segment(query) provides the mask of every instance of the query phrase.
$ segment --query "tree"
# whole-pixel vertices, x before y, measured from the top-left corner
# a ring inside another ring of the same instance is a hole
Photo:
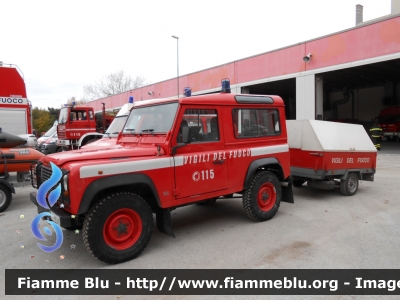
[[[138,76],[135,78],[125,75],[123,71],[118,71],[120,72],[113,73],[103,77],[101,80],[91,85],[84,85],[84,92],[86,99],[91,100],[98,99],[124,92],[141,87],[147,84],[146,80],[143,76]]]
[[[69,105],[73,105],[72,104],[74,101],[76,106],[80,106],[85,105],[87,101],[85,100],[87,99],[83,99],[83,98],[79,100],[76,99],[76,97],[71,97],[71,98],[67,100],[67,104]]]
[[[53,120],[58,120],[60,109],[61,108],[56,108],[48,107],[48,111],[51,116]]]
[[[52,116],[49,111],[35,107],[32,111],[33,124],[33,128],[36,129],[39,134],[46,131],[51,128],[54,122],[54,118]]]

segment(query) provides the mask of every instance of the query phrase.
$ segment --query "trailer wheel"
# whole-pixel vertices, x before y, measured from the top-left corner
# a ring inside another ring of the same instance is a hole
[[[119,263],[130,260],[138,256],[145,248],[149,242],[153,229],[153,218],[151,209],[145,200],[141,197],[133,193],[124,192],[109,195],[97,203],[89,212],[85,218],[83,228],[83,237],[84,243],[91,254],[101,261],[112,264]]]
[[[302,185],[307,181],[305,180],[300,179],[296,180],[293,180],[293,186],[296,187],[302,187]]]
[[[0,212],[2,212],[6,210],[10,204],[12,200],[12,196],[11,192],[8,187],[0,183]]]
[[[349,173],[346,179],[340,181],[340,190],[343,195],[350,196],[354,195],[357,192],[359,183],[358,181],[358,177],[356,173]]]
[[[263,171],[255,174],[250,184],[250,187],[243,193],[243,206],[248,217],[255,221],[265,221],[271,219],[275,215],[279,208],[282,195],[282,191],[280,183],[277,177],[272,173],[267,171]]]

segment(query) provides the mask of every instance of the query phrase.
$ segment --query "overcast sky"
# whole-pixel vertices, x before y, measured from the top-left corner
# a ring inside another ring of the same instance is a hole
[[[83,97],[83,86],[94,83],[104,76],[122,70],[131,77],[142,76],[154,83],[176,77],[177,42],[170,35],[179,36],[179,73],[183,75],[319,37],[355,26],[355,4],[363,5],[365,22],[391,13],[391,0],[241,0],[146,0],[80,1],[0,0],[1,14],[0,32],[1,36],[0,61],[6,64],[17,64],[24,74],[28,97],[36,108],[58,107],[73,96],[79,98]]]

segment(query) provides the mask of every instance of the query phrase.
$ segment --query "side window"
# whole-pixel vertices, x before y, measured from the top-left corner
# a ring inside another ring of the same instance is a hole
[[[79,111],[75,111],[70,114],[73,114],[73,120],[78,121],[86,120],[86,111],[82,110],[77,110]]]
[[[280,135],[280,130],[279,115],[278,111],[274,109],[233,109],[233,122],[234,134],[236,138],[257,137],[276,135]]]
[[[93,120],[94,118],[93,113],[94,112],[90,110],[89,112],[89,116],[90,120]]]
[[[218,118],[217,111],[212,109],[186,109],[184,113],[183,118],[181,122],[177,139],[178,143],[182,141],[182,128],[187,126],[191,128],[192,143],[203,142],[220,141],[220,133],[218,123]]]

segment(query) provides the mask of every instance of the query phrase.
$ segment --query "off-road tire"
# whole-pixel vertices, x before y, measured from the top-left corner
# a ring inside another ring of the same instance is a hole
[[[302,187],[303,185],[306,181],[307,180],[298,179],[297,180],[293,180],[293,186],[296,187]]]
[[[11,192],[8,187],[2,184],[0,184],[0,212],[2,212],[6,210],[10,204],[12,200],[12,196]]]
[[[86,215],[83,226],[83,241],[89,252],[98,259],[106,263],[115,264],[130,260],[136,257],[143,251],[150,241],[154,226],[153,221],[152,210],[146,201],[141,197],[133,193],[125,192],[110,194],[98,202]]]
[[[265,221],[271,219],[275,215],[279,208],[282,195],[282,191],[280,183],[277,177],[272,173],[268,171],[262,171],[255,174],[251,181],[249,188],[243,193],[243,206],[246,213],[249,218],[255,221]]]
[[[340,190],[343,195],[348,196],[350,196],[355,195],[358,189],[359,183],[358,177],[356,173],[349,173],[346,179],[342,179],[340,182]]]

